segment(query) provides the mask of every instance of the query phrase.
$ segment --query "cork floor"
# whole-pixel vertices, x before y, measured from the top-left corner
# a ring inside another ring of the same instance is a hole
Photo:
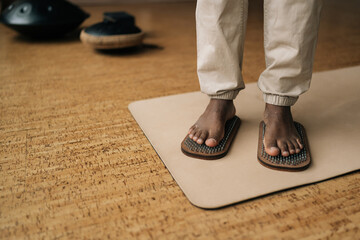
[[[135,4],[108,6],[83,6],[92,16],[82,26],[87,26],[100,20],[104,11],[125,10],[137,16],[137,23],[147,34],[144,48],[110,53],[97,52],[82,45],[75,33],[61,40],[51,41],[38,41],[25,38],[1,25],[0,36],[0,239],[195,239],[357,239],[360,231],[360,178],[359,171],[323,182],[273,194],[217,210],[204,210],[191,205],[166,169],[127,109],[129,103],[137,100],[200,90],[196,75],[196,53],[195,44],[194,3],[152,4]],[[357,11],[360,5],[356,0],[346,1],[327,0],[324,6],[314,67],[315,72],[351,66],[360,65],[360,16]],[[250,1],[250,7],[244,59],[244,77],[247,83],[254,82],[264,68],[264,58],[262,44],[262,22],[261,1]]]

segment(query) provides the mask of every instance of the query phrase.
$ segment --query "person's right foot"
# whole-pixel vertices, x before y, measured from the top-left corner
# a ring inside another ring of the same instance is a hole
[[[224,136],[225,130],[225,122],[235,116],[235,107],[232,100],[215,99],[211,99],[205,111],[199,118],[195,124],[190,128],[188,134],[191,139],[199,144],[203,144],[205,142],[206,145],[210,147],[214,147],[218,145],[221,140]]]

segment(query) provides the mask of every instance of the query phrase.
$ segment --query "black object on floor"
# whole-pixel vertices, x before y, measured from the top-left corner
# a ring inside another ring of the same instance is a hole
[[[85,12],[75,5],[65,0],[17,0],[5,9],[0,17],[1,22],[22,34],[32,37],[59,37],[77,28],[84,20],[90,16],[90,15]]]
[[[125,12],[105,12],[103,22],[97,23],[86,28],[82,30],[80,37],[83,43],[87,44],[97,49],[114,49],[131,47],[136,46],[141,44],[144,36],[144,33],[135,24],[135,17]]]

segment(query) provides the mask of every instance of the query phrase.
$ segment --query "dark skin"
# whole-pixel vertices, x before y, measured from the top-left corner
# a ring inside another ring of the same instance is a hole
[[[280,154],[285,157],[300,152],[303,146],[297,131],[294,125],[290,106],[278,106],[269,104],[265,104],[264,121],[266,125],[264,140],[265,151],[272,156],[276,156]],[[236,111],[232,100],[211,99],[207,107],[204,112],[193,126],[189,130],[189,137],[199,144],[205,143],[207,146],[212,147],[216,146],[224,136],[225,122],[233,117]]]

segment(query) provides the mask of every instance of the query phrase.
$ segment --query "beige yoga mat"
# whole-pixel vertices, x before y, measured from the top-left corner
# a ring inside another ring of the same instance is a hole
[[[247,84],[245,90],[240,93],[235,102],[237,114],[243,121],[227,156],[219,160],[201,160],[185,156],[180,149],[180,145],[189,128],[203,111],[208,102],[208,97],[199,92],[188,93],[134,102],[129,105],[129,109],[165,165],[190,202],[199,207],[206,208],[216,208],[257,197],[274,192],[319,181],[360,169],[359,145],[360,137],[360,66],[349,68],[317,73],[313,74],[313,78],[310,89],[306,94],[302,95],[293,109],[294,119],[304,125],[307,131],[312,157],[312,164],[308,169],[302,172],[285,172],[268,169],[259,164],[257,160],[258,126],[261,120],[264,106],[261,92],[257,87],[256,83]]]

